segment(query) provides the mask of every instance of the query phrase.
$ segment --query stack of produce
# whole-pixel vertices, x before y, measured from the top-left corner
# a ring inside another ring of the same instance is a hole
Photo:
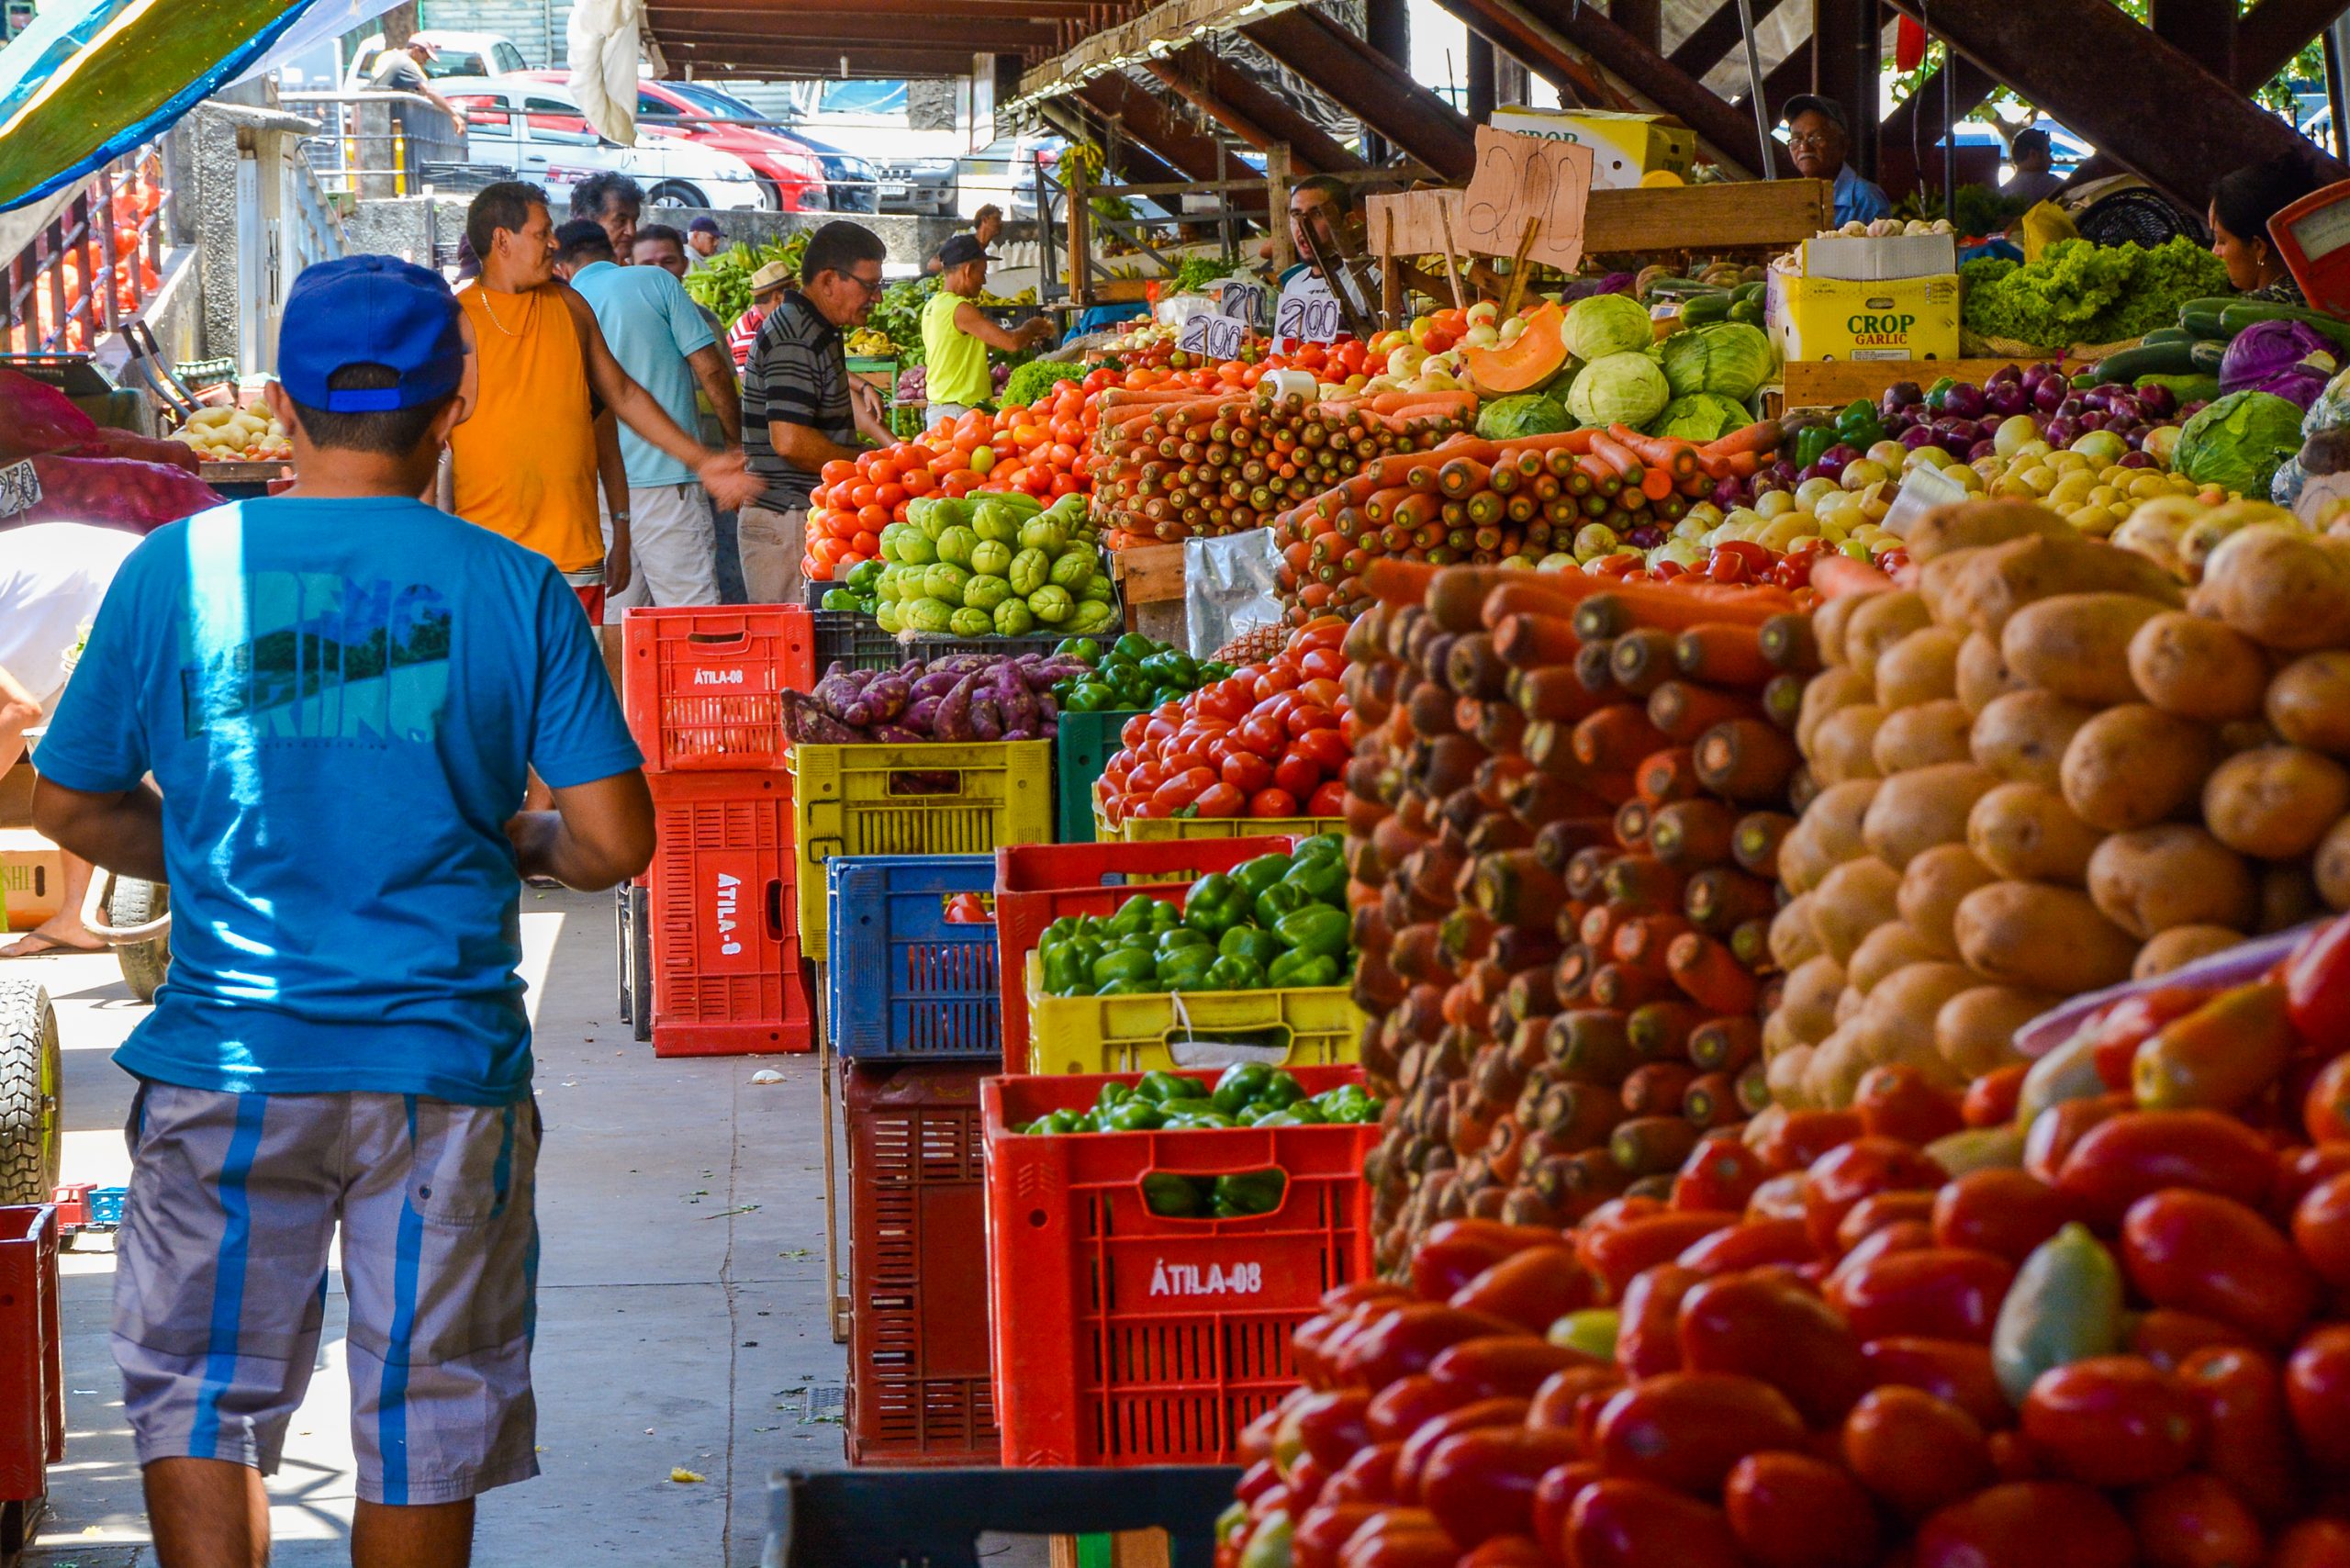
[[[2088,1071],[2079,1061],[1958,1098],[1898,1066],[1875,1070],[1852,1110],[1792,1115],[1758,1146],[1708,1137],[1683,1161],[1665,1199],[1617,1199],[1572,1233],[1461,1220],[1432,1229],[1394,1280],[1342,1285],[1293,1338],[1303,1386],[1245,1434],[1249,1467],[1222,1528],[1220,1562],[1321,1568],[2328,1568],[2350,1560],[2339,1500],[2350,1466],[2350,929],[2318,932],[2273,980],[2171,1004],[2160,991],[2117,1006]]]
[[[687,275],[684,285],[688,295],[731,326],[753,305],[752,277],[764,266],[780,263],[796,277],[808,242],[808,232],[801,231],[761,246],[739,242],[716,254]]]
[[[858,671],[836,661],[809,694],[787,689],[780,694],[787,737],[795,744],[910,744],[1048,739],[1058,734],[1058,709],[1050,692],[1056,683],[1084,667],[1072,658],[1029,654],[1013,657],[959,654],[933,661],[910,660],[892,669]]]
[[[1303,398],[1152,388],[1136,391],[1104,389],[1095,397],[1102,420],[1094,440],[1095,501],[1113,527],[1136,539],[1172,543],[1193,535],[1214,537],[1262,526],[1282,509],[1335,486],[1387,454],[1420,452],[1468,428],[1476,403],[1473,395],[1454,392],[1416,400],[1399,394],[1390,406],[1308,404]]]
[[[1342,984],[1350,971],[1353,954],[1345,902],[1348,876],[1336,835],[1304,838],[1292,853],[1259,856],[1225,872],[1209,873],[1190,885],[1181,900],[1136,893],[1107,917],[1076,916],[1056,920],[1039,937],[1037,956],[1043,994],[1066,997],[1315,988]]]
[[[1199,689],[1234,677],[1235,666],[1216,660],[1195,660],[1177,647],[1133,632],[1118,637],[1106,652],[1093,638],[1081,636],[1066,640],[1056,651],[1076,657],[1089,666],[1086,672],[1069,678],[1055,687],[1054,694],[1063,712],[1094,712],[1155,709],[1178,702]]]
[[[1358,1084],[1346,1084],[1309,1096],[1291,1073],[1260,1064],[1237,1064],[1225,1070],[1212,1088],[1204,1080],[1162,1071],[1146,1072],[1136,1084],[1105,1082],[1095,1106],[1087,1112],[1056,1111],[1018,1129],[1028,1136],[1367,1123],[1376,1120],[1384,1108]],[[1276,1211],[1286,1183],[1285,1172],[1274,1169],[1219,1177],[1192,1177],[1156,1171],[1142,1181],[1145,1202],[1152,1213],[1177,1217],[1244,1217]]]
[[[188,446],[203,461],[290,461],[292,454],[290,437],[266,406],[241,409],[226,406],[200,409],[190,414],[183,427],[169,438]]]
[[[1975,501],[1930,513],[1908,535],[1919,571],[1912,588],[1881,583],[1821,606],[1813,625],[1826,669],[1804,693],[1796,734],[1819,790],[1777,861],[1791,900],[1773,925],[1772,946],[1790,979],[1764,1038],[1774,1099],[1791,1109],[1842,1106],[1871,1067],[1902,1063],[1949,1087],[2014,1063],[2013,1030],[2062,998],[2151,973],[2350,902],[2349,751],[2350,545],[2259,522],[2227,532],[2207,557],[2190,606],[2166,563],[2081,537],[2042,508]]]
[[[1243,665],[1229,677],[1126,722],[1121,733],[1122,748],[1109,759],[1095,796],[1106,821],[1113,830],[1130,818],[1338,818],[1344,803],[1343,776],[1357,745],[1351,704],[1339,681],[1348,663],[1339,650],[1347,623],[1327,616],[1298,629],[1270,659]]]
[[[1638,569],[1683,521],[1694,500],[1724,480],[1754,471],[1780,438],[1780,426],[1762,421],[1704,445],[1644,434],[1621,425],[1495,440],[1462,435],[1427,450],[1401,450],[1365,463],[1356,474],[1274,519],[1286,566],[1282,585],[1299,618],[1328,610],[1349,615],[1363,608],[1365,571],[1379,560],[1482,566],[1505,561],[1591,566],[1614,556],[1625,572]]]
[[[1089,634],[1105,631],[1118,617],[1084,497],[1072,493],[1043,510],[1023,492],[995,496],[924,497],[911,502],[907,521],[886,525],[879,536],[882,568],[871,580],[877,622],[884,632],[945,633],[960,637],[1027,634],[1040,627]]]
[[[2029,264],[1988,256],[1962,263],[1961,326],[1965,333],[1981,340],[2061,351],[2081,344],[2116,344],[2177,322],[2180,310],[2226,288],[2225,266],[2207,249],[2181,236],[2150,250],[2132,244],[2103,246],[2080,239],[2057,241]]]
[[[1376,1092],[1401,1097],[1370,1167],[1381,1267],[1394,1268],[1433,1224],[1463,1215],[1558,1226],[1626,1193],[1659,1192],[1704,1131],[1737,1126],[1762,1107],[1759,1017],[1772,989],[1766,925],[1777,901],[1774,877],[1799,759],[1786,729],[1809,650],[1792,596],[1775,588],[1624,586],[1595,576],[1456,568],[1432,573],[1382,563],[1372,574],[1382,600],[1348,629],[1346,682],[1365,736],[1348,769],[1347,825],[1359,947],[1354,997],[1371,1020],[1360,1054]]]

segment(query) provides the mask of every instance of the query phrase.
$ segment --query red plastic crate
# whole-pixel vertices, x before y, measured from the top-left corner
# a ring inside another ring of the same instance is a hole
[[[1026,1074],[1030,1045],[1029,1016],[1023,976],[1026,954],[1036,947],[1045,930],[1055,919],[1078,915],[1108,916],[1133,893],[1149,891],[1180,901],[1185,882],[1128,882],[1127,878],[1188,872],[1193,877],[1226,870],[1265,853],[1288,853],[1295,844],[1293,836],[1004,846],[997,848],[995,886],[1004,1072]]]
[[[814,1046],[812,993],[797,941],[790,777],[782,771],[739,774],[671,775],[654,780],[657,852],[649,877],[653,996],[652,1036],[655,1056],[698,1056],[810,1051]]]
[[[782,724],[780,693],[786,689],[809,690],[815,682],[812,622],[805,609],[791,606],[698,607],[629,610],[624,618],[623,706],[650,775],[677,771],[735,771],[781,768],[788,745]]]
[[[59,1228],[54,1206],[47,1204],[0,1207],[0,1504],[39,1504],[46,1495],[46,1466],[63,1460],[65,1436],[58,1270]]]
[[[1297,1383],[1290,1338],[1328,1288],[1371,1275],[1370,1192],[1361,1169],[1377,1126],[1337,1126],[1030,1137],[1013,1130],[1054,1109],[1090,1107],[1106,1082],[1134,1082],[1139,1075],[990,1078],[980,1087],[987,1158],[988,1260],[1002,1462],[1024,1466],[1237,1463],[1239,1433]],[[1213,1176],[1273,1167],[1289,1176],[1282,1204],[1272,1215],[1233,1220],[1169,1218],[1148,1211],[1139,1183],[1154,1170]],[[1354,1067],[1296,1069],[1297,1080],[1312,1093],[1360,1079]]]
[[[984,1229],[984,1148],[979,1133],[979,1088],[991,1063],[843,1064],[851,1193],[849,1262],[851,1313],[846,1439],[850,1463],[877,1465],[992,1465],[999,1462],[986,1307],[986,1255],[970,1242]]]

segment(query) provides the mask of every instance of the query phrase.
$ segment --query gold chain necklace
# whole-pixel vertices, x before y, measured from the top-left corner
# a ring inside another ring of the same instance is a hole
[[[523,334],[505,328],[498,320],[491,305],[489,297],[490,291],[484,286],[480,290],[485,315],[500,332],[510,339],[518,339]],[[538,297],[535,291],[525,297],[529,301],[525,308],[526,317],[534,312]]]

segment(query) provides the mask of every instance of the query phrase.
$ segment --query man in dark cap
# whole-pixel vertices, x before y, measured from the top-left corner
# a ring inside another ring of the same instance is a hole
[[[1856,221],[1867,222],[1891,216],[1892,207],[1884,190],[1854,171],[1845,161],[1850,149],[1849,123],[1842,106],[1833,99],[1813,95],[1799,95],[1788,100],[1785,112],[1790,151],[1799,176],[1833,181],[1835,219],[1839,226]]]

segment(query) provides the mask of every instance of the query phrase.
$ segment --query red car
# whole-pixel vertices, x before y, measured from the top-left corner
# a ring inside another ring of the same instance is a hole
[[[704,122],[709,110],[662,82],[646,80],[639,82],[636,112],[640,119],[742,160],[756,174],[777,209],[783,212],[824,211],[830,207],[825,169],[815,153],[798,141],[770,130],[740,124]],[[568,79],[565,72],[543,70],[522,73],[537,79],[558,82]]]

